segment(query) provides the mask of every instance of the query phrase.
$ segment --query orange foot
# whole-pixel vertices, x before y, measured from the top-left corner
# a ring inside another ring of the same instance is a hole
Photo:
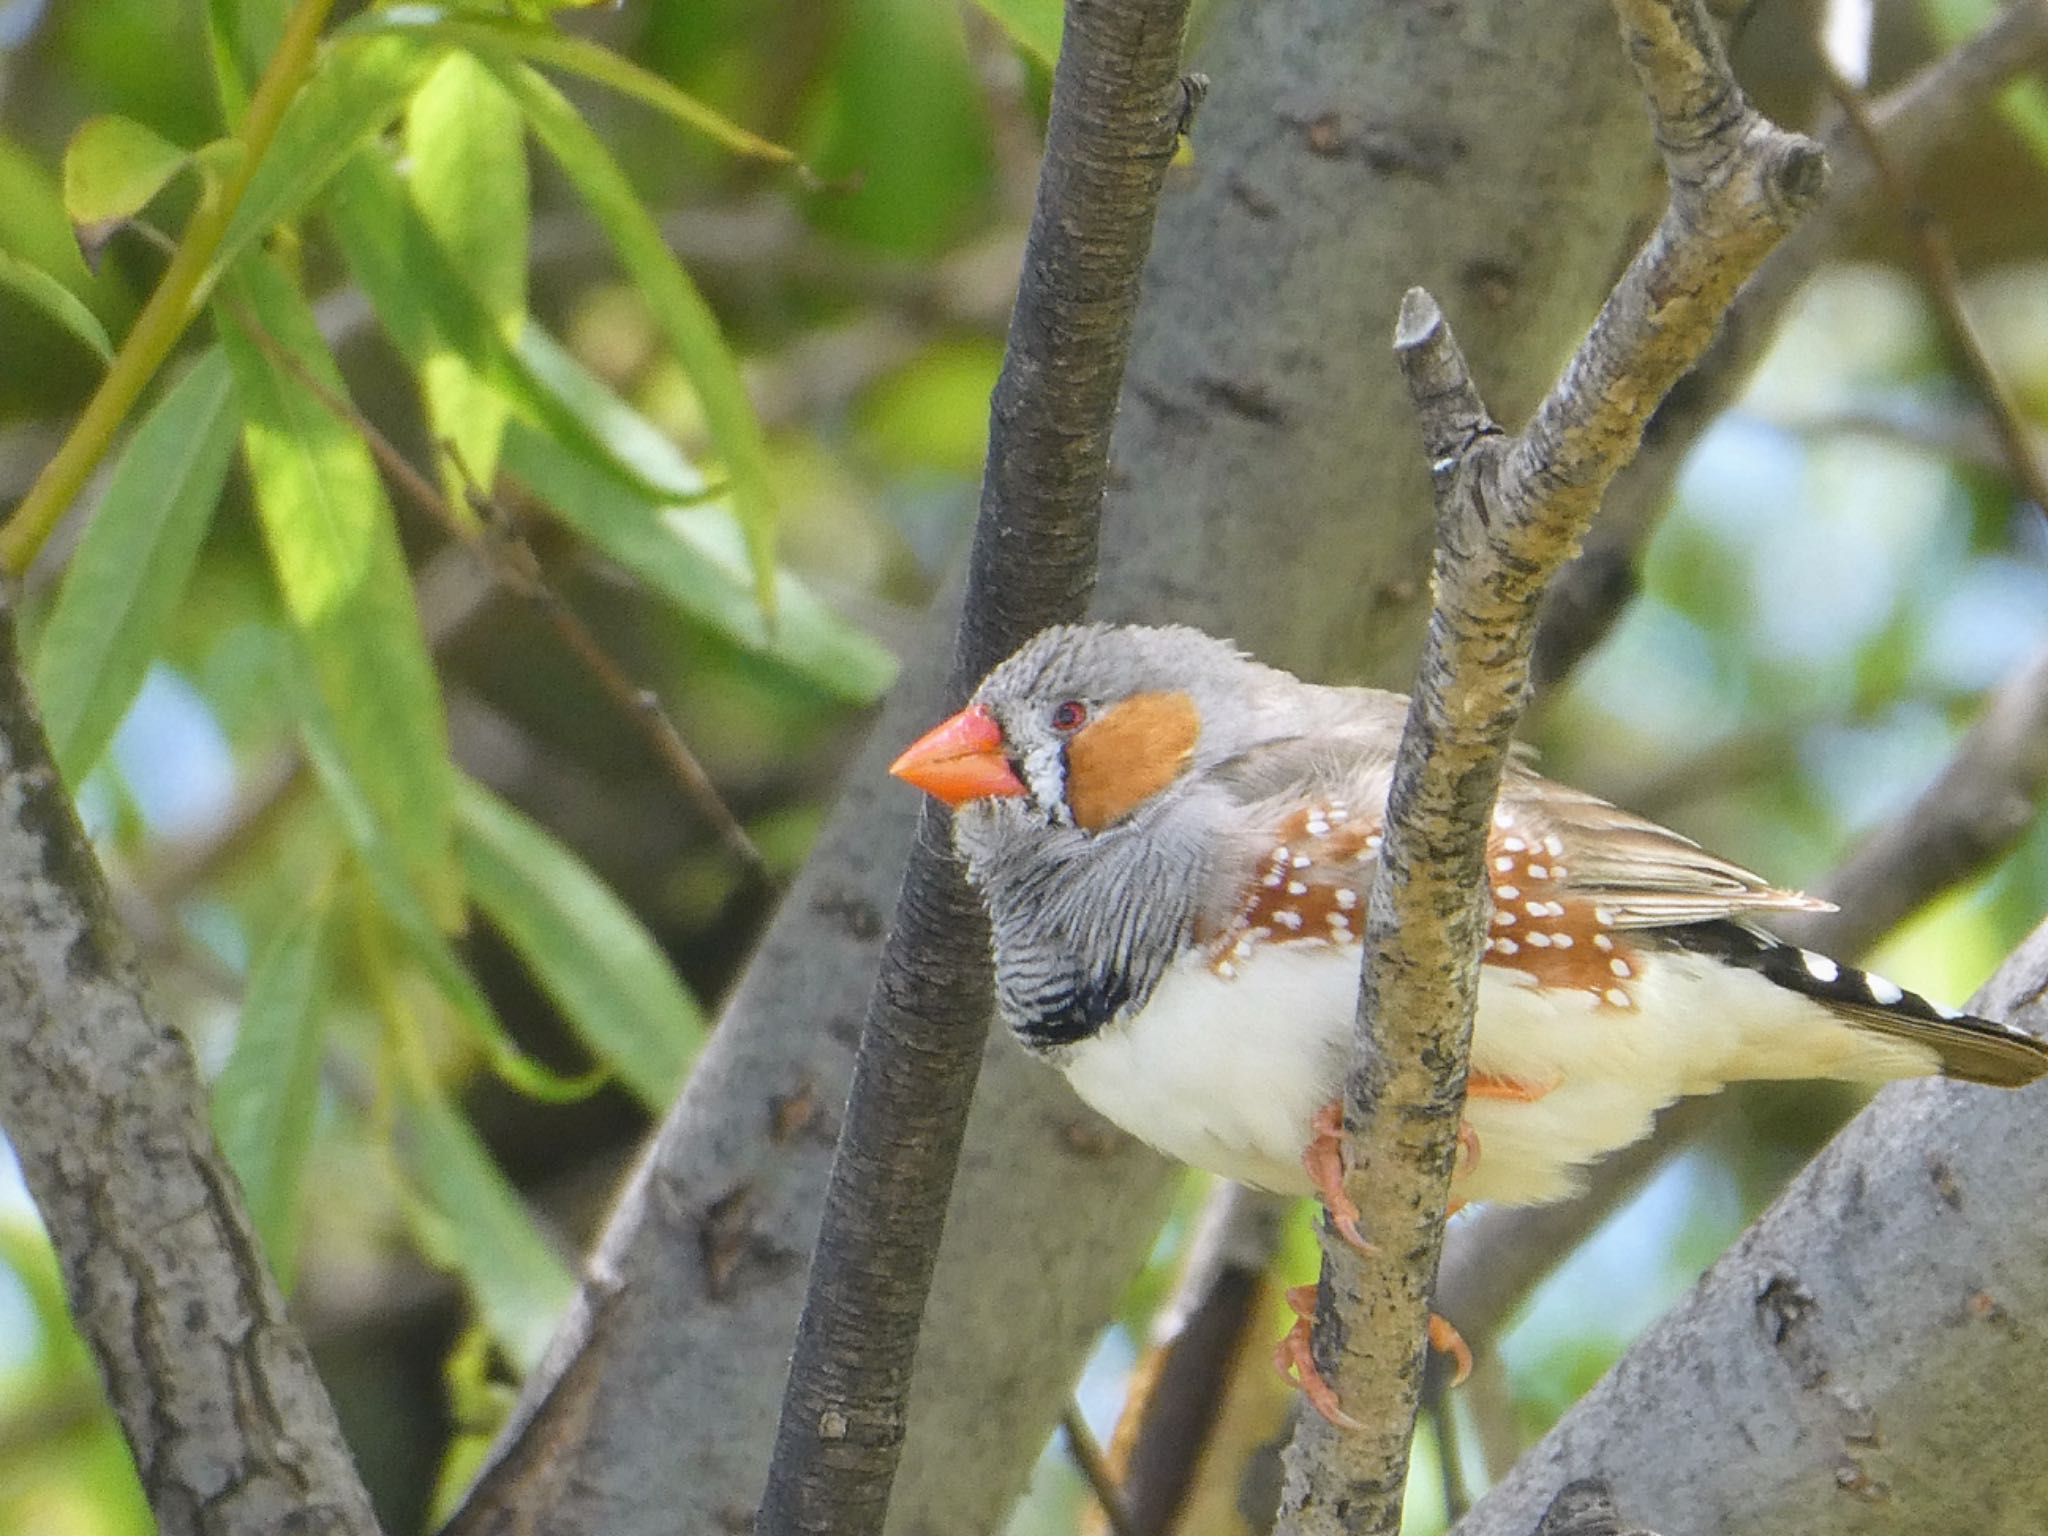
[[[1450,1357],[1454,1370],[1452,1386],[1461,1386],[1472,1373],[1474,1362],[1471,1350],[1454,1326],[1440,1315],[1432,1312],[1429,1317],[1428,1337],[1431,1348],[1440,1354]]]
[[[1344,1411],[1338,1398],[1318,1368],[1312,1353],[1312,1332],[1317,1303],[1317,1288],[1313,1284],[1289,1288],[1284,1297],[1297,1318],[1275,1350],[1274,1363],[1282,1378],[1301,1391],[1312,1407],[1328,1422],[1341,1430],[1356,1431],[1364,1425]],[[1463,1384],[1473,1369],[1473,1356],[1455,1327],[1437,1313],[1429,1314],[1428,1337],[1432,1350],[1450,1357],[1454,1366],[1453,1387]]]
[[[1327,1211],[1332,1226],[1358,1253],[1370,1257],[1377,1251],[1358,1226],[1360,1211],[1343,1189],[1344,1149],[1341,1100],[1334,1100],[1317,1111],[1311,1122],[1312,1136],[1301,1158],[1314,1190]]]
[[[1283,1378],[1302,1392],[1309,1403],[1327,1422],[1342,1430],[1355,1431],[1363,1428],[1362,1423],[1344,1412],[1335,1393],[1321,1374],[1313,1358],[1311,1337],[1318,1292],[1313,1284],[1289,1288],[1285,1299],[1296,1314],[1296,1321],[1277,1347],[1274,1359],[1276,1367]]]

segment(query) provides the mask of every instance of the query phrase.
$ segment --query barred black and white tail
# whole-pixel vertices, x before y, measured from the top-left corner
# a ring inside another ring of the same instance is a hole
[[[1925,1047],[1936,1054],[1945,1077],[2008,1088],[2025,1085],[2048,1073],[2048,1043],[2011,1025],[1945,1008],[1884,978],[1772,937],[1736,921],[1719,921],[1658,930],[1659,941],[1756,972],[1781,987],[1824,1004],[1847,1021],[1872,1032]]]

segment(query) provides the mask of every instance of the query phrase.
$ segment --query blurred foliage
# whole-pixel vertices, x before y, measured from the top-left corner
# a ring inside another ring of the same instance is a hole
[[[895,644],[968,524],[1061,7],[1053,0],[732,0],[580,7],[525,0],[353,8],[294,54],[294,24],[325,9],[281,0],[0,1],[0,499],[66,512],[45,468],[75,433],[99,471],[64,521],[6,523],[35,683],[55,746],[175,1016],[215,1082],[215,1124],[324,1365],[390,1530],[419,1530],[472,1470],[549,1332],[634,1141],[681,1083],[770,903],[546,619],[549,604],[577,614],[621,674],[660,701],[778,878],[800,865],[863,711],[890,682]],[[1990,686],[2048,638],[2048,546],[2037,511],[2018,507],[1912,280],[1886,267],[1842,265],[1814,285],[1747,400],[1702,446],[1644,563],[1644,595],[1539,726],[1547,768],[1664,817],[1778,877],[1810,881],[1935,771]],[[1722,1245],[1810,1145],[1834,1100],[1802,1089],[1756,1099],[1735,1131],[1680,1161],[1534,1299],[1507,1344],[1517,1433],[1538,1434]],[[0,1532],[100,1536],[149,1528],[126,1456],[65,1321],[52,1261],[16,1188],[0,1225]],[[2048,832],[1996,872],[1933,906],[1887,944],[1881,963],[1938,997],[1965,995],[2048,903]],[[1996,266],[1972,272],[1969,294],[2026,409],[2048,418],[2048,229],[2014,243],[2008,198]],[[1195,1179],[1079,1389],[1083,1410],[1106,1435],[1153,1317],[1174,1283],[1203,1183]],[[1015,1522],[1036,1536],[1074,1531],[1081,1490],[1055,1447]],[[1433,1433],[1419,1440],[1411,1529],[1441,1529],[1445,1487]],[[2048,140],[2038,82],[2005,98],[2009,131],[2039,156]],[[1922,0],[1943,36],[1981,24],[1984,0]],[[1277,1267],[1305,1280],[1315,1252],[1300,1222]],[[82,411],[111,380],[133,402],[99,422]]]

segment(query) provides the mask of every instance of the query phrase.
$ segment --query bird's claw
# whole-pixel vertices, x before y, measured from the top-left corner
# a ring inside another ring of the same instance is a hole
[[[1369,1258],[1378,1252],[1359,1227],[1360,1210],[1344,1190],[1344,1139],[1341,1101],[1333,1100],[1317,1111],[1311,1122],[1312,1136],[1301,1158],[1316,1195],[1326,1209],[1331,1227],[1358,1253]]]

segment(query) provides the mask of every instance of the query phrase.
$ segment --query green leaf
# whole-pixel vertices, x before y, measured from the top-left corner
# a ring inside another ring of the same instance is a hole
[[[247,250],[281,224],[296,218],[358,150],[389,127],[441,54],[439,49],[415,37],[380,36],[341,40],[328,47],[311,77],[287,108],[234,213],[209,272],[212,280],[230,269]]]
[[[516,57],[566,70],[652,107],[685,128],[704,135],[732,153],[783,165],[797,165],[795,152],[746,129],[674,86],[671,82],[607,48],[547,26],[450,12],[439,7],[406,5],[371,12],[344,28],[342,32],[403,31],[494,57],[498,68],[511,68]]]
[[[140,123],[114,114],[87,119],[72,137],[63,158],[63,195],[66,211],[88,256],[96,252],[112,233],[140,212],[191,159],[191,154]]]
[[[519,110],[497,80],[470,56],[458,52],[446,57],[411,100],[404,135],[413,197],[436,243],[451,256],[502,337],[514,339],[524,324],[530,215],[524,132]],[[493,484],[507,413],[506,402],[481,372],[445,348],[426,358],[420,375],[435,443],[451,445],[452,455],[437,452],[444,494],[452,507],[468,510],[464,489],[469,482],[487,490]]]
[[[213,1089],[212,1117],[219,1143],[243,1186],[252,1218],[278,1280],[289,1290],[294,1264],[302,1179],[316,1118],[322,1028],[330,998],[331,956],[327,933],[331,885],[324,881],[312,901],[290,917],[252,964],[233,1049]]]
[[[982,9],[998,22],[1017,44],[1048,68],[1056,62],[1061,40],[1064,12],[1062,0],[977,0]]]
[[[117,461],[102,499],[71,560],[52,612],[36,644],[32,668],[35,689],[54,754],[66,782],[76,787],[100,757],[157,655],[219,501],[240,424],[229,366],[219,351],[209,351],[150,410]]]
[[[473,1032],[491,1071],[516,1090],[543,1102],[571,1102],[586,1098],[602,1086],[610,1074],[603,1065],[575,1077],[560,1075],[526,1055],[510,1037],[489,1002],[410,883],[398,853],[345,762],[334,719],[312,679],[299,675],[287,679],[294,693],[308,759],[326,799],[338,817],[344,837],[359,860],[379,912],[401,939],[408,954],[457,1018]]]
[[[458,849],[474,901],[516,949],[567,1020],[595,1053],[615,1068],[622,1082],[653,1110],[665,1108],[677,1090],[688,1062],[701,1043],[707,1026],[697,1004],[679,983],[663,954],[630,909],[570,850],[479,784],[462,779],[457,793]]]
[[[837,617],[796,578],[783,571],[775,574],[777,621],[771,631],[755,598],[742,537],[730,514],[717,505],[677,505],[649,499],[610,480],[542,434],[520,423],[508,432],[504,460],[505,470],[543,500],[549,511],[682,612],[783,665],[834,696],[853,703],[871,703],[893,680],[895,663],[886,650]]]
[[[227,305],[220,330],[246,421],[245,442],[262,530],[287,614],[304,643],[348,770],[393,846],[409,880],[443,927],[458,924],[463,909],[452,854],[450,766],[438,685],[426,646],[392,512],[369,452],[352,427],[338,420],[311,387],[345,400],[345,387],[301,295],[268,258],[253,257],[233,271],[221,290]],[[288,368],[242,326],[247,318],[294,362]]]
[[[772,618],[775,594],[773,534],[776,510],[763,431],[745,392],[736,363],[706,302],[668,249],[658,229],[614,159],[559,92],[530,68],[494,66],[537,134],[577,188],[650,305],[654,317],[695,388],[713,439],[723,457],[736,515],[744,532],[758,601]]]
[[[586,419],[582,405],[536,373],[525,359],[525,342],[510,346],[472,286],[430,230],[404,184],[381,153],[370,149],[356,155],[338,177],[326,211],[350,271],[370,299],[395,346],[417,368],[444,351],[452,352],[480,377],[489,379],[518,413],[545,428],[605,474],[646,493],[647,483]],[[530,320],[520,336],[535,332]]]
[[[402,1087],[396,1153],[416,1197],[406,1205],[427,1256],[463,1277],[484,1321],[508,1357],[524,1373],[536,1367],[576,1287],[571,1273],[472,1128],[427,1082],[409,1078]]]
[[[113,347],[104,325],[77,295],[51,274],[4,251],[0,251],[0,284],[27,301],[93,351],[105,362],[112,362]]]

